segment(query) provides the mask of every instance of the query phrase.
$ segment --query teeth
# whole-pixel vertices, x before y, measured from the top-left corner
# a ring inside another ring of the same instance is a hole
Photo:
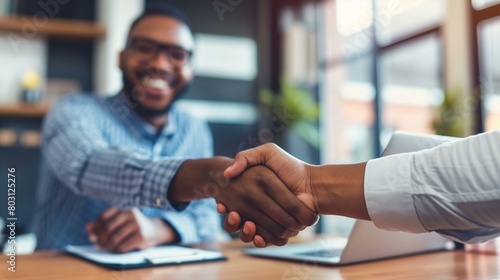
[[[146,86],[157,89],[163,90],[168,88],[169,86],[169,84],[164,80],[156,78],[145,77],[143,81]]]

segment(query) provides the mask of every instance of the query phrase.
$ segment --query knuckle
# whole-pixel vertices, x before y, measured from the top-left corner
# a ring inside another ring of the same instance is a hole
[[[258,167],[254,167],[255,172],[256,170],[254,177],[259,186],[266,185],[270,185],[271,178],[269,176],[267,172],[263,172],[264,167],[256,166]]]
[[[287,240],[276,236],[271,236],[263,239],[266,240],[268,245],[271,245],[282,246],[284,240]]]
[[[276,148],[278,146],[274,143],[270,142],[271,143],[267,143],[262,146],[263,149],[267,150],[271,150]]]
[[[319,217],[317,214],[313,213],[312,212],[309,216],[308,214],[307,223],[306,222],[305,226],[310,226],[314,225],[317,221]]]
[[[282,227],[278,227],[280,228],[276,228],[273,232],[277,237],[281,238],[285,238],[287,236],[288,232],[288,230]]]
[[[301,207],[299,206],[301,206],[298,201],[289,201],[288,208],[287,210],[291,213],[295,214],[296,213],[300,213]]]
[[[284,225],[287,229],[297,231],[295,230],[300,230],[302,227],[302,225],[293,218],[292,217],[288,217],[284,219],[283,222]]]
[[[283,238],[289,238],[294,236],[297,235],[298,231],[292,230],[286,230],[283,234],[278,237]]]

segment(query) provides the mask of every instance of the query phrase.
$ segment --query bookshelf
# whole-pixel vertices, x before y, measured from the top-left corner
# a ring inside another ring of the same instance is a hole
[[[21,33],[28,27],[34,27],[39,34],[44,36],[56,38],[79,39],[86,39],[91,40],[101,38],[106,35],[106,30],[103,25],[89,21],[79,20],[53,19],[49,19],[46,24],[40,24],[36,25],[31,23],[21,16],[0,16],[0,31]]]
[[[15,103],[11,104],[0,104],[0,117],[20,117],[39,118],[43,118],[49,110],[50,106],[46,104],[32,104]]]

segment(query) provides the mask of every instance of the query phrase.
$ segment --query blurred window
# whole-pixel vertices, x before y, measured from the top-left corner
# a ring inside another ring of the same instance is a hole
[[[377,34],[377,42],[381,45],[386,45],[396,41],[405,37],[411,36],[424,30],[432,28],[441,24],[444,18],[446,9],[446,0],[406,0],[402,1],[388,0],[376,0],[376,7],[377,11],[375,19]]]
[[[442,102],[443,97],[440,78],[441,69],[440,42],[438,35],[429,35],[395,47],[384,52],[380,57],[380,80],[382,123],[381,142],[384,147],[394,130],[402,130],[420,133],[434,133],[431,126],[437,106]]]
[[[497,62],[500,61],[500,37],[497,35],[500,34],[500,17],[498,17],[482,22],[478,27],[480,68],[480,75],[481,89],[483,96],[485,113],[484,126],[486,131],[495,130],[500,129],[500,64]]]
[[[356,59],[348,63],[337,65],[327,69],[326,76],[324,94],[324,98],[327,102],[323,103],[324,109],[330,111],[330,121],[326,122],[324,129],[333,134],[334,141],[325,145],[325,149],[330,149],[329,155],[336,155],[330,158],[326,157],[324,161],[342,163],[349,163],[363,161],[373,158],[376,154],[374,150],[374,137],[373,128],[375,123],[374,102],[375,93],[373,85],[371,81],[372,73],[372,63],[369,56],[364,56]]]
[[[323,162],[347,163],[363,161],[379,156],[394,129],[428,133],[433,133],[431,125],[436,107],[442,101],[443,93],[441,82],[442,66],[440,26],[445,16],[446,0],[407,0],[403,1],[385,0],[328,0],[323,3],[324,18],[322,24],[324,28],[324,61],[320,61],[324,75],[322,91],[323,115],[323,129],[327,143],[323,147]]]

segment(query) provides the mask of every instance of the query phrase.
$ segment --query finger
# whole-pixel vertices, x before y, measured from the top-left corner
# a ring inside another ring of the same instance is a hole
[[[123,243],[116,247],[116,248],[115,252],[122,253],[124,253],[129,252],[133,250],[140,249],[141,245],[141,239],[139,235],[138,234],[134,234],[125,240]]]
[[[256,226],[253,222],[249,221],[245,222],[240,233],[240,238],[243,242],[247,243],[252,242],[253,239],[256,234]]]
[[[130,226],[126,226],[114,235],[112,237],[110,240],[108,249],[111,251],[118,251],[118,250],[127,240],[131,238],[135,235],[140,233],[139,229],[136,227],[129,225]]]
[[[245,170],[249,167],[261,164],[265,164],[266,160],[266,154],[262,146],[260,146],[255,148],[240,152],[235,156],[234,161],[229,167],[225,169],[224,174],[225,178],[232,178],[237,176],[241,174]]]
[[[112,220],[110,219],[105,228],[106,231],[109,236],[112,236],[128,225],[133,223],[134,220],[130,212],[123,212],[119,215],[115,216]]]
[[[231,178],[235,177],[239,175],[246,169],[252,166],[259,165],[267,165],[270,158],[274,156],[278,152],[280,153],[279,157],[283,160],[288,160],[291,156],[274,143],[267,143],[258,147],[240,152],[235,156],[233,164],[227,168],[224,172],[224,176],[227,178]]]
[[[235,233],[239,231],[241,227],[241,218],[238,213],[233,211],[224,219],[223,226],[224,230],[231,234]]]
[[[259,248],[263,248],[267,247],[266,243],[264,239],[264,238],[259,235],[255,235],[254,240],[253,238],[254,246],[255,246]]]
[[[263,244],[253,244],[260,248],[262,248],[270,245],[282,246],[288,243],[288,238],[281,238],[277,237],[274,235],[267,229],[261,226],[257,226],[257,235],[255,236],[261,236],[262,240],[265,240],[263,246],[262,245]],[[260,247],[258,246],[262,246],[263,247]]]
[[[244,153],[247,151],[243,151],[245,152],[241,152],[236,155],[232,164],[224,170],[224,176],[227,178],[232,178],[237,176],[241,174],[244,170],[250,166]]]
[[[98,220],[102,220],[107,221],[105,220],[111,219],[117,215],[121,212],[121,210],[115,207],[110,207],[102,213],[101,214],[98,219]]]
[[[265,212],[269,214],[271,218],[285,229],[296,231],[304,230],[305,228],[304,224],[292,215],[292,211],[296,212],[299,211],[307,211],[312,213],[314,221],[310,222],[313,224],[317,216],[294,195],[292,194],[279,178],[270,170],[266,169],[273,174],[271,175],[263,172],[261,176],[257,177],[257,182],[264,190],[265,196],[254,202],[254,205],[259,209],[265,209]],[[265,226],[278,236],[285,238],[289,237],[284,234],[280,234],[272,229],[273,227]],[[260,220],[252,219],[247,219],[260,223]],[[298,213],[297,215],[307,216],[308,215]],[[285,195],[286,199],[280,198]],[[287,199],[291,201],[286,201]]]
[[[97,236],[99,240],[99,244],[104,247],[109,248],[111,240],[116,233],[123,227],[132,222],[131,218],[130,211],[117,211],[112,215],[108,215],[105,220],[101,220],[99,232]]]
[[[301,228],[292,228],[289,226],[295,226],[295,224],[290,220],[283,221],[287,223],[282,225],[286,227],[297,230],[302,230],[306,227],[303,226],[312,226],[318,221],[319,215],[314,212],[291,192],[288,189],[279,179],[280,183],[278,182],[269,184],[265,190],[270,197],[285,211],[293,216],[298,223],[301,224]]]
[[[267,187],[267,184],[283,184],[275,174],[267,168],[263,167],[257,167],[263,171],[258,171],[252,174],[252,178],[244,184],[249,184],[253,186],[248,186],[248,192],[244,195],[245,197],[241,204],[238,205],[232,210],[237,211],[243,221],[252,221],[257,222],[258,225],[266,228],[275,236],[281,238],[287,238],[291,231],[296,231],[301,229],[304,227],[295,218],[285,211],[262,189]],[[273,177],[274,180],[268,179],[264,180],[262,177]],[[285,224],[289,227],[285,227],[281,224]],[[253,177],[257,175],[257,179]]]
[[[240,209],[241,216],[243,220],[257,221],[258,225],[266,228],[270,233],[277,238],[287,238],[296,235],[296,230],[286,228],[281,225],[282,220],[292,219],[296,223],[296,227],[302,227],[299,223],[295,221],[295,219],[285,212],[270,198],[266,196],[267,197],[263,197],[258,201],[253,201],[244,209]]]
[[[94,231],[98,236],[102,234],[105,230],[106,224],[107,224],[109,219],[113,218],[117,215],[119,215],[120,211],[117,207],[111,207],[106,210],[100,214],[94,223]]]
[[[226,207],[221,203],[217,203],[217,212],[220,214],[227,214],[227,212],[228,212]]]

